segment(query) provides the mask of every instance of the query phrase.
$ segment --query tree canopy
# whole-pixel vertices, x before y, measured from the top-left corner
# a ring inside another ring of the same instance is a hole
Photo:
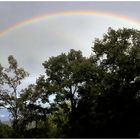
[[[45,71],[44,75],[40,75],[35,84],[28,85],[25,89],[18,91],[18,86],[23,82],[21,81],[29,75],[23,68],[19,68],[16,59],[10,55],[8,59],[9,65],[8,69],[0,66],[0,106],[8,109],[12,116],[12,126],[6,126],[2,124],[0,127],[1,128],[6,130],[0,137],[34,138],[138,138],[140,135],[140,94],[140,31],[133,29],[128,29],[126,28],[115,30],[109,27],[107,32],[101,39],[97,38],[94,40],[92,48],[92,55],[84,57],[80,50],[71,49],[68,53],[61,53],[60,55],[51,57],[43,63]],[[55,99],[51,99],[52,96]]]

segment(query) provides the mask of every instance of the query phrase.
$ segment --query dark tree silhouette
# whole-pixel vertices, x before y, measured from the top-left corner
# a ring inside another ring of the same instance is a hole
[[[84,95],[78,105],[77,110],[71,122],[72,127],[71,130],[72,132],[70,137],[87,138],[135,138],[139,136],[140,130],[139,123],[140,125],[140,98],[139,94],[140,86],[139,88],[140,64],[140,32],[136,30],[132,29],[119,29],[116,31],[110,28],[109,27],[107,34],[103,35],[103,39],[97,39],[95,40],[93,49],[94,55],[98,69],[97,73],[98,77],[95,82],[92,83],[92,88],[88,91],[89,83],[87,84],[85,89],[79,90],[79,94]],[[96,94],[96,96],[92,96]]]

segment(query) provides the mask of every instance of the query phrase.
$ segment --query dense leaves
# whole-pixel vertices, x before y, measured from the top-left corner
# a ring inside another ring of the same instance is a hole
[[[81,51],[71,50],[67,53],[63,53],[55,57],[53,56],[46,60],[43,64],[45,71],[45,75],[40,75],[34,84],[28,85],[28,87],[18,92],[18,87],[22,81],[29,74],[21,68],[18,68],[18,64],[16,60],[13,56],[9,56],[8,60],[9,64],[9,68],[3,68],[0,64],[0,107],[6,107],[11,114],[12,126],[8,126],[0,123],[0,129],[2,129],[0,137],[5,138],[9,137],[22,138],[138,138],[140,135],[140,78],[140,31],[133,29],[127,29],[125,28],[116,30],[109,28],[106,34],[104,34],[102,39],[95,39],[92,49],[94,53],[88,57],[84,57]]]
[[[139,90],[140,90],[139,86],[139,82],[140,58],[140,53],[139,40],[138,36],[140,36],[140,32],[136,30],[130,29],[120,29],[116,31],[110,28],[109,28],[108,32],[101,40],[97,39],[95,40],[93,49],[98,67],[99,68],[98,75],[99,80],[94,84],[90,90],[87,90],[90,84],[87,84],[85,90],[82,89],[80,92],[86,94],[87,98],[80,100],[75,117],[71,122],[74,128],[71,129],[72,133],[69,135],[76,137],[83,138],[81,137],[89,138],[87,137],[108,138],[129,138],[138,137],[140,131],[139,127],[140,119],[140,113],[139,109],[140,105]],[[97,93],[95,97],[92,98],[95,93]],[[74,124],[79,123],[76,125]]]
[[[13,131],[11,127],[7,125],[2,123],[1,121],[0,124],[0,138],[9,138],[13,136]]]

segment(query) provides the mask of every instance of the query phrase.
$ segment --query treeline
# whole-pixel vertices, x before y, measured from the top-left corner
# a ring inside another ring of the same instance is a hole
[[[22,83],[22,81],[29,75],[24,69],[19,67],[17,61],[13,56],[9,56],[8,60],[9,64],[9,68],[4,68],[0,65],[0,104],[1,108],[7,108],[11,115],[11,119],[12,123],[11,127],[0,123],[0,137],[3,138],[75,138],[138,138],[140,135],[140,31],[133,29],[127,29],[125,28],[116,30],[109,28],[106,34],[105,33],[101,39],[95,39],[92,49],[92,55],[88,57],[84,57],[81,51],[71,50],[67,53],[63,53],[55,57],[51,57],[43,63],[45,74],[40,76],[36,81],[36,83],[30,85],[26,88],[19,91],[18,88]],[[53,96],[54,100],[49,98]]]

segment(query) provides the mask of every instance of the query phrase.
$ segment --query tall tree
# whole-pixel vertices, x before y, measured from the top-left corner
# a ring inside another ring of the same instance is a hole
[[[95,39],[93,49],[94,59],[93,63],[97,65],[97,70],[91,70],[91,74],[94,71],[96,78],[95,78],[90,75],[91,82],[87,82],[80,88],[78,92],[81,96],[81,99],[78,104],[75,113],[72,117],[71,126],[71,132],[70,137],[85,138],[134,138],[139,137],[140,129],[139,130],[140,118],[140,113],[139,109],[140,105],[140,95],[139,97],[140,89],[140,43],[140,31],[132,29],[126,29],[126,28],[115,30],[109,28],[107,33],[103,37],[102,39]],[[85,74],[85,79],[87,76]],[[91,88],[88,87],[91,85]]]
[[[50,112],[49,111],[49,100],[46,94],[45,81],[44,76],[40,76],[36,81],[36,83],[35,84],[31,84],[21,92],[20,101],[23,104],[20,107],[21,116],[22,116],[21,120],[20,121],[22,125],[28,125],[29,123],[36,122],[36,127],[37,129],[37,125],[40,120],[46,122],[47,116]]]
[[[57,104],[66,103],[66,102],[70,102],[71,106],[71,112],[73,112],[76,106],[77,98],[79,96],[75,95],[77,94],[78,87],[81,81],[79,81],[79,76],[78,78],[75,74],[77,68],[86,58],[83,57],[81,51],[69,50],[71,51],[67,54],[63,53],[61,55],[54,57],[49,58],[49,60],[44,62],[43,65],[46,71],[47,79],[46,84],[47,82],[48,88],[47,86],[48,93],[52,94],[56,94],[56,98]]]
[[[139,130],[140,116],[140,112],[138,108],[140,107],[139,96],[140,91],[138,79],[140,75],[140,31],[132,29],[126,29],[126,28],[115,30],[109,27],[107,34],[103,35],[103,39],[96,39],[94,45],[93,50],[96,55],[97,60],[99,65],[102,69],[104,73],[102,77],[101,84],[103,91],[101,95],[98,99],[98,105],[96,109],[96,114],[101,114],[102,112],[102,116],[100,115],[100,121],[102,117],[102,125],[104,124],[102,133],[104,136],[121,137],[138,137]],[[101,130],[98,131],[101,133]]]
[[[5,108],[7,108],[10,113],[11,113],[13,122],[13,128],[16,130],[18,130],[18,126],[17,125],[19,117],[19,106],[21,103],[19,102],[20,92],[18,88],[21,84],[23,79],[28,76],[28,74],[23,68],[19,68],[16,60],[13,56],[9,56],[8,59],[9,67],[7,68],[3,68],[1,65],[0,69],[1,89],[0,93],[1,105]]]

